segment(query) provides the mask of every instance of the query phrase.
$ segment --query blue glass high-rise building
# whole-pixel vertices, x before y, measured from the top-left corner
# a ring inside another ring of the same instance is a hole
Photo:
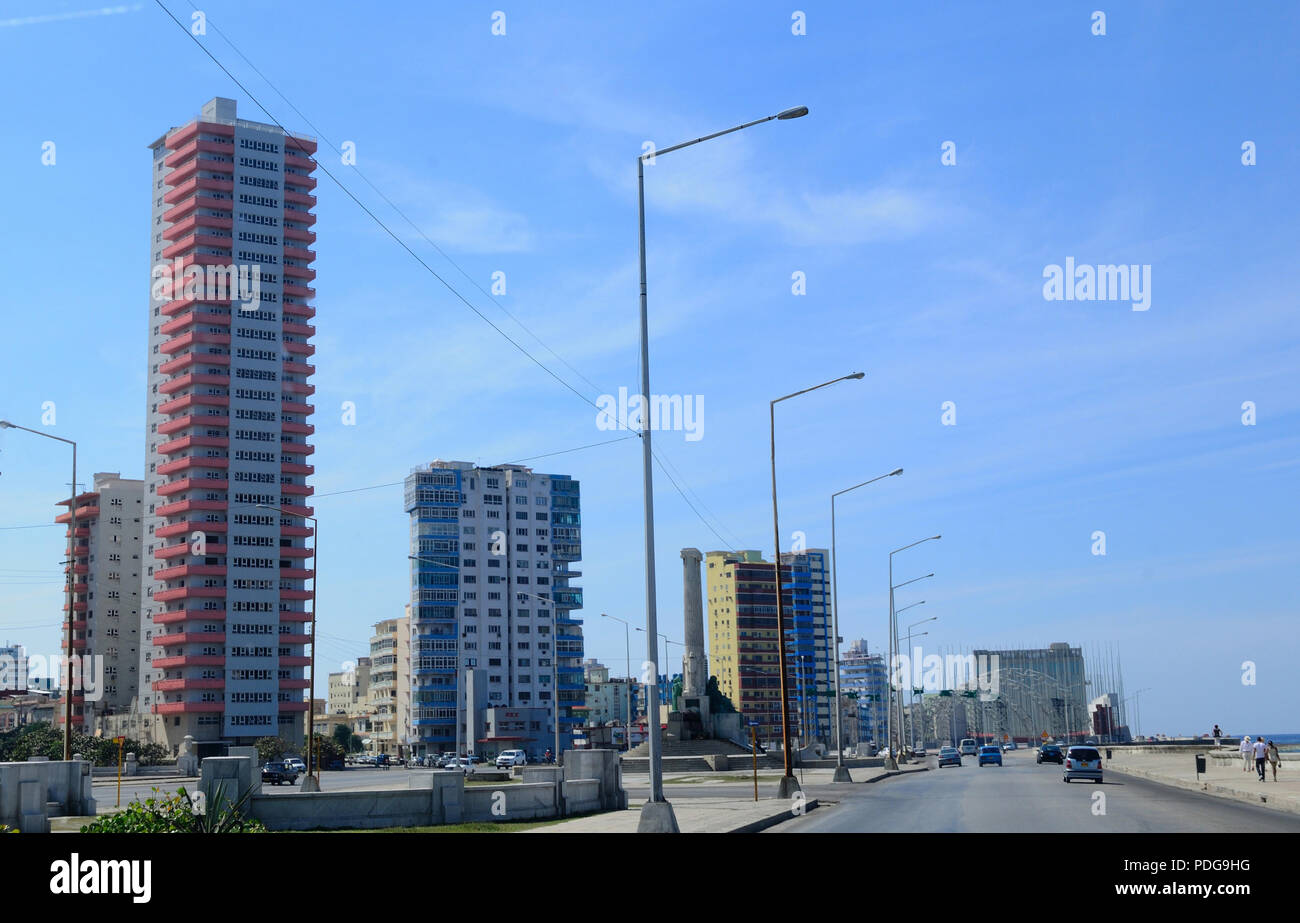
[[[582,620],[574,614],[582,608],[582,590],[569,582],[581,574],[571,566],[581,558],[580,483],[565,475],[542,474],[520,465],[479,467],[471,463],[437,461],[413,471],[406,480],[404,507],[410,518],[411,589],[411,744],[416,755],[477,749],[472,730],[481,724],[468,710],[502,708],[543,709],[549,726],[543,730],[553,735],[558,721],[562,749],[571,746],[572,729],[583,723],[584,692]],[[457,699],[472,684],[476,693],[462,708],[462,728],[457,729]]]

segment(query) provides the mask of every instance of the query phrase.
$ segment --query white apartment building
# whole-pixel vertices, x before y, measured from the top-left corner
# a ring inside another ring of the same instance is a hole
[[[465,711],[481,706],[468,701],[466,673],[481,670],[486,676],[486,688],[475,688],[485,708],[545,709],[548,726],[541,733],[553,734],[558,720],[562,749],[571,746],[573,727],[584,723],[581,621],[572,614],[582,606],[581,590],[568,584],[581,573],[570,568],[581,556],[579,483],[565,475],[541,474],[518,464],[482,468],[467,462],[437,461],[413,471],[406,480],[405,509],[411,518],[412,678],[411,737],[417,755],[455,750],[474,752],[479,744],[472,729],[483,726],[482,715],[465,720]],[[462,717],[457,728],[458,695]]]

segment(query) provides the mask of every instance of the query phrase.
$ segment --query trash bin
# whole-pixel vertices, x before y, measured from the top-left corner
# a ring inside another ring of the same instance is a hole
[[[1198,775],[1206,772],[1206,754],[1196,754],[1195,758],[1196,764],[1196,771]]]
[[[1112,748],[1106,748],[1106,758],[1108,761],[1112,759]]]

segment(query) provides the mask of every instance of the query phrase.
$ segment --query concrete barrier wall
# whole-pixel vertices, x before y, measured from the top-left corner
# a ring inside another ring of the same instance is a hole
[[[597,780],[576,780],[564,782],[563,786],[566,814],[575,814],[592,813],[601,809],[600,784]]]
[[[42,759],[23,763],[15,762],[0,763],[0,822],[24,832],[48,832],[51,812],[59,816],[92,816],[96,814],[96,805],[93,795],[91,765],[88,761],[53,761]]]
[[[405,790],[325,792],[290,792],[282,794],[262,794],[259,767],[248,757],[205,758],[200,786],[212,805],[217,786],[223,786],[228,801],[252,787],[247,812],[274,830],[355,829],[434,826],[472,821],[508,821],[541,819],[627,807],[626,793],[622,790],[617,755],[612,751],[589,751],[562,768],[544,767],[525,773],[526,782],[468,786],[462,773],[441,771],[410,773]],[[582,772],[593,774],[594,778],[572,778]]]

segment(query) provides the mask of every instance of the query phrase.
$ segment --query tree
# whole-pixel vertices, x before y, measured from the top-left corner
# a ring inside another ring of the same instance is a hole
[[[264,763],[282,759],[287,748],[286,744],[280,737],[263,737],[256,740],[254,744],[258,753],[259,762]]]
[[[332,734],[334,740],[345,752],[350,749],[351,741],[353,734],[352,730],[347,725],[339,724],[334,727]]]

